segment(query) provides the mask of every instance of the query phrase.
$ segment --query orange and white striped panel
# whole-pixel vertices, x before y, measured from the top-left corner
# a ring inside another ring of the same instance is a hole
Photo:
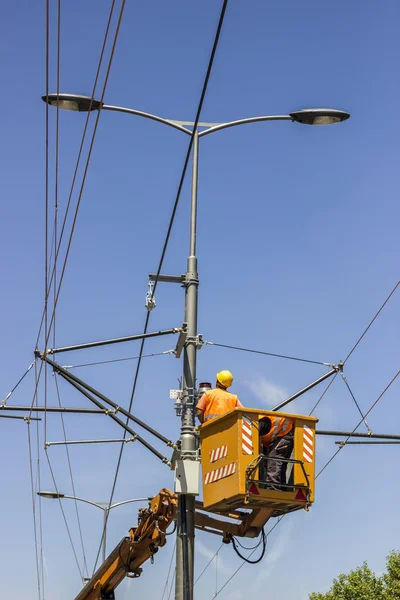
[[[247,417],[243,415],[242,422],[242,454],[246,454],[249,455],[253,454],[252,430],[252,420]]]
[[[211,450],[209,454],[210,456],[210,463],[215,462],[220,459],[226,457],[228,453],[228,446],[226,445],[221,446],[221,447]]]
[[[205,484],[212,483],[218,481],[223,478],[230,476],[236,472],[236,463],[234,462],[209,472],[205,476]]]
[[[304,425],[303,432],[303,458],[305,461],[310,463],[313,462],[314,452],[314,431],[306,425]]]

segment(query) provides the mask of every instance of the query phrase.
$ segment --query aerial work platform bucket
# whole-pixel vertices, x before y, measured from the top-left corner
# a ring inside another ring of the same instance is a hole
[[[242,507],[248,509],[267,508],[272,509],[272,516],[276,516],[304,508],[308,508],[314,500],[315,454],[315,427],[318,420],[314,417],[235,407],[233,411],[204,423],[200,429],[203,495],[204,509],[223,512]],[[264,454],[259,438],[259,418],[271,416],[294,419],[294,447],[291,458],[281,460],[287,463],[286,483],[282,485],[280,490],[266,489],[265,477],[268,467],[268,456]]]

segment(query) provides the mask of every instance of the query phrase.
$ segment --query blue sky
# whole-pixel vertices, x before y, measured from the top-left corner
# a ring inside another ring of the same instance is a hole
[[[352,119],[334,127],[312,128],[289,122],[263,123],[231,129],[203,139],[200,147],[198,248],[200,280],[199,330],[206,340],[331,362],[343,359],[398,279],[398,102],[400,89],[397,74],[399,4],[396,0],[343,2],[328,6],[312,0],[304,8],[297,2],[274,3],[257,0],[229,4],[201,120],[215,122],[265,114],[283,114],[306,107],[333,107],[349,111]],[[56,335],[60,345],[138,333],[144,325],[147,274],[156,270],[188,143],[187,137],[160,124],[121,114],[103,112],[101,117],[57,312]],[[1,395],[6,395],[32,360],[43,302],[44,274],[45,107],[40,98],[45,91],[45,7],[25,1],[7,4],[0,27],[2,99],[0,151],[2,170],[1,225]],[[270,535],[266,557],[260,565],[243,567],[218,598],[240,600],[251,590],[269,598],[305,600],[311,591],[326,590],[334,576],[367,560],[373,570],[382,571],[386,554],[398,546],[400,529],[396,507],[399,493],[397,447],[352,446],[343,450],[318,480],[316,501],[309,513],[288,516]],[[158,0],[150,3],[127,2],[105,101],[181,120],[194,119],[220,8],[216,1],[163,3]],[[1,573],[4,593],[10,598],[37,598],[26,423],[4,419],[0,422],[3,468]],[[230,368],[236,377],[233,390],[247,406],[267,408],[323,373],[324,368],[204,346],[199,355],[198,378],[212,380],[217,370]],[[62,2],[60,90],[90,95],[110,2]],[[368,408],[398,369],[398,291],[348,362],[345,373],[362,409]],[[169,389],[176,387],[182,364],[170,356],[144,359],[134,403],[134,413],[173,439],[179,435],[179,424],[169,399]],[[46,596],[66,600],[78,593],[80,581],[57,502],[42,501]],[[107,501],[118,454],[117,445],[71,447],[76,491],[81,497]],[[150,495],[173,484],[172,473],[136,443],[126,447],[114,500]],[[86,115],[60,111],[59,206],[63,214]],[[135,367],[135,361],[75,370],[122,405],[128,405]],[[339,378],[318,407],[319,427],[351,430],[359,420],[357,410]],[[149,600],[161,598],[173,546],[170,541],[139,579],[120,585],[119,600],[144,593]],[[190,179],[185,184],[164,266],[165,273],[183,273],[187,264]],[[158,287],[150,329],[177,327],[183,320],[182,288],[164,284]],[[65,420],[69,440],[120,437],[119,427],[102,417],[72,416]],[[399,433],[398,381],[367,419],[374,432]],[[99,543],[101,513],[83,504],[80,508],[87,559],[92,566]],[[137,355],[138,345],[134,344],[64,355],[63,365]],[[114,510],[109,524],[108,542],[110,550],[136,521],[135,504]],[[48,449],[59,489],[71,493],[64,448]],[[219,539],[199,533],[196,569],[199,574],[219,546]],[[228,546],[219,553],[218,589],[241,563]],[[56,2],[51,2],[51,89],[56,90]],[[216,584],[214,564],[196,586],[197,598],[213,598]],[[9,400],[16,404],[31,404],[33,391],[32,372]],[[61,399],[66,406],[88,406],[87,401],[60,381]],[[50,112],[50,204],[54,206],[54,112]],[[318,463],[321,467],[335,450],[334,439],[318,439]],[[51,416],[47,424],[47,441],[63,439],[59,417]],[[147,353],[174,348],[176,337],[148,341]],[[295,404],[298,412],[308,412],[320,395],[314,390]],[[64,505],[81,561],[73,504]],[[41,488],[54,487],[42,455]],[[53,377],[49,376],[48,403],[57,403]]]

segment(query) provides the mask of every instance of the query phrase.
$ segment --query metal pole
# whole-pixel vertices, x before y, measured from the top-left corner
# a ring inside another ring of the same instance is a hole
[[[181,460],[197,460],[197,440],[195,433],[196,371],[198,294],[198,280],[196,248],[197,206],[198,158],[198,132],[195,130],[193,138],[193,166],[190,229],[190,252],[185,280],[185,321],[187,325],[187,338],[184,350],[183,365],[183,377],[184,399],[182,407],[181,444]],[[195,517],[195,496],[191,494],[181,494],[178,499],[176,561],[176,577],[175,600],[193,600]]]

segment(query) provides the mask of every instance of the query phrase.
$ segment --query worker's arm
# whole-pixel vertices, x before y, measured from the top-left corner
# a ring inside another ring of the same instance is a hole
[[[206,408],[207,402],[206,393],[207,392],[203,393],[197,404],[196,409],[196,415],[201,423],[205,422],[204,421],[204,413]]]
[[[198,408],[196,410],[196,415],[200,422],[201,423],[205,422],[204,421],[204,411]]]

